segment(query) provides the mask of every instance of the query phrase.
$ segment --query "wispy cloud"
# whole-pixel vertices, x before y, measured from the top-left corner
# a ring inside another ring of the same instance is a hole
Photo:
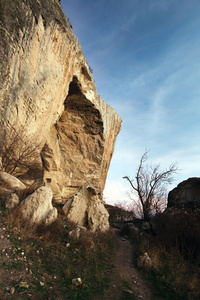
[[[191,176],[199,176],[198,164],[200,160],[199,154],[200,144],[200,136],[199,132],[200,124],[199,114],[200,110],[200,91],[199,87],[200,77],[200,44],[199,31],[200,21],[199,17],[200,9],[200,4],[198,0],[185,0],[181,1],[167,0],[142,1],[138,0],[128,0],[124,1],[104,0],[97,2],[90,0],[88,6],[81,0],[72,0],[67,4],[70,11],[69,16],[77,33],[85,54],[93,70],[98,92],[108,104],[114,107],[123,119],[122,129],[117,141],[114,155],[111,164],[106,185],[105,193],[116,202],[126,199],[126,191],[130,189],[122,179],[124,175],[134,176],[140,158],[146,148],[150,149],[150,159],[154,162],[160,162],[164,168],[173,162],[177,161],[181,171],[176,175],[177,183]]]
[[[107,183],[103,194],[104,194],[104,200],[108,203],[113,205],[116,204],[124,202],[131,203],[132,203],[128,194],[130,190],[124,179],[124,181],[110,181]]]

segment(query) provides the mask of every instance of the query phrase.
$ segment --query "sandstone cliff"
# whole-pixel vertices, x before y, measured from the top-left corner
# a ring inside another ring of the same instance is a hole
[[[79,44],[62,10],[58,0],[0,0],[0,59],[1,63],[0,84],[0,122],[1,126],[0,145],[5,137],[12,136],[11,132],[20,135],[20,145],[30,145],[37,148],[37,165],[35,159],[30,171],[25,169],[28,174],[28,178],[32,177],[43,176],[45,183],[52,188],[54,195],[61,197],[71,196],[77,188],[83,185],[86,181],[91,183],[94,187],[103,191],[108,170],[114,149],[115,141],[121,126],[121,119],[113,109],[105,103],[97,93],[94,81],[85,57]],[[37,168],[37,173],[32,171]]]

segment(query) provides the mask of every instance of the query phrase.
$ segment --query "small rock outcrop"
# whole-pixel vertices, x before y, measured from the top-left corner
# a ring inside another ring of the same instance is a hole
[[[43,223],[46,225],[48,225],[57,219],[57,209],[52,206],[52,201],[53,195],[52,191],[49,187],[45,186],[42,187],[38,188],[35,192],[22,201],[19,207],[23,219],[26,220],[30,224],[35,224],[37,225]]]
[[[168,199],[168,203],[167,207],[170,208],[200,208],[200,178],[194,177],[186,180],[178,184],[178,186],[171,191],[169,192]]]
[[[69,200],[70,203],[67,202],[63,208],[68,220],[76,224],[76,225],[88,227],[91,231],[104,231],[109,229],[109,220],[108,222],[109,215],[103,203],[101,193],[90,184],[86,182],[83,187],[79,188],[73,198]]]

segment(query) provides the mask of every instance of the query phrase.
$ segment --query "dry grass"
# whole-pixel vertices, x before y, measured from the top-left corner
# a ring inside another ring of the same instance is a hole
[[[17,209],[8,215],[8,225],[10,229],[12,240],[16,245],[16,249],[23,249],[28,261],[31,261],[31,270],[38,283],[39,281],[46,282],[43,288],[34,282],[31,283],[32,291],[29,292],[40,297],[56,299],[91,299],[95,296],[103,295],[104,290],[108,288],[113,269],[113,254],[116,250],[117,242],[115,234],[111,231],[103,233],[94,233],[87,231],[83,231],[79,239],[77,240],[70,237],[69,232],[76,227],[66,222],[65,218],[61,216],[52,224],[47,227],[42,226],[36,227],[31,227],[19,218],[19,210]],[[82,279],[82,285],[78,287],[72,286],[72,279],[79,277]]]
[[[200,211],[187,211],[177,211],[172,214],[162,214],[157,219],[157,233],[155,237],[151,236],[143,235],[138,244],[138,255],[142,253],[147,252],[152,261],[152,267],[149,276],[158,282],[170,288],[178,295],[176,299],[193,300],[200,299],[200,222]]]

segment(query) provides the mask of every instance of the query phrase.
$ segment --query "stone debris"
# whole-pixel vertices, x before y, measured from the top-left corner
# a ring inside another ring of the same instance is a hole
[[[29,287],[29,286],[27,282],[23,282],[23,281],[19,283],[19,288],[24,288],[28,289]]]
[[[140,256],[137,264],[139,268],[140,267],[146,269],[147,269],[151,268],[152,264],[152,260],[151,259],[147,253],[145,253],[141,256]]]
[[[129,294],[133,294],[134,293],[130,290],[123,290],[124,292]]]
[[[81,278],[76,278],[72,279],[72,285],[77,287],[78,286],[82,285],[82,281]]]
[[[10,290],[10,294],[13,295],[15,291],[15,287],[11,287]]]
[[[75,240],[79,239],[81,232],[82,231],[80,227],[77,227],[77,228],[69,232],[69,236],[71,237]]]

